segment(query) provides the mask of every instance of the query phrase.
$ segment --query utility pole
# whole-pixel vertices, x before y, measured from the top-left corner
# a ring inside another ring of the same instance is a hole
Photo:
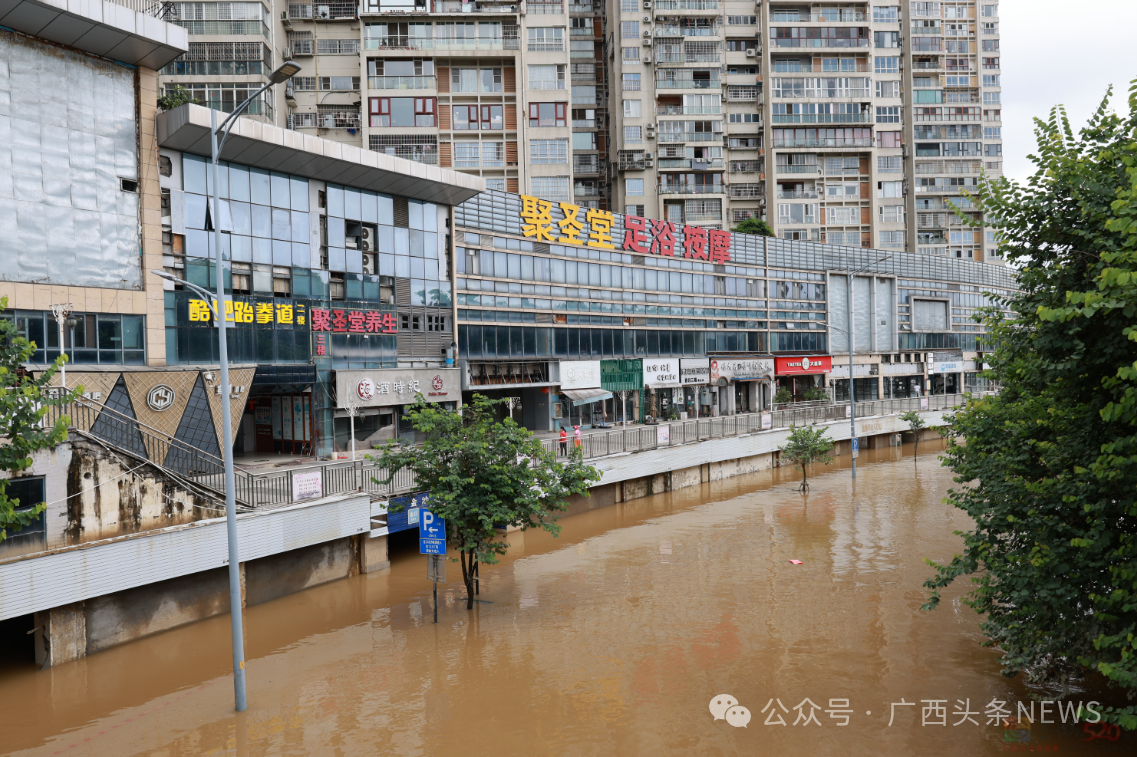
[[[73,308],[72,303],[66,303],[51,306],[52,313],[58,325],[59,337],[59,343],[61,356],[66,357],[66,349],[64,337],[64,325],[68,320]],[[60,386],[62,391],[61,397],[66,395],[66,359],[60,364]]]
[[[847,270],[847,321],[849,328],[847,335],[849,356],[848,360],[849,382],[849,388],[851,443],[851,458],[852,462],[851,471],[851,478],[856,479],[856,468],[857,456],[854,450],[857,444],[855,420],[855,396],[853,372],[854,335],[852,302],[853,296],[853,272],[850,266]]]

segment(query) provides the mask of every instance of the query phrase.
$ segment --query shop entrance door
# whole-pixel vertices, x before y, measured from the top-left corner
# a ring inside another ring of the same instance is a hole
[[[257,450],[262,451],[262,428],[259,410],[262,402],[268,405],[270,420],[268,427],[271,433],[272,449],[266,451],[307,456],[313,455],[311,392],[302,393],[274,395],[268,398],[258,400],[256,421],[257,425]]]
[[[268,396],[253,400],[253,408],[255,431],[255,452],[260,453],[275,453],[275,448],[273,436],[273,426],[272,403]]]

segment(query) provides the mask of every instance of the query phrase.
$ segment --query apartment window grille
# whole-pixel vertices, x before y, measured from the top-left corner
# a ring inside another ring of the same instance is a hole
[[[319,39],[317,42],[317,52],[321,55],[358,55],[359,51],[359,39]]]
[[[535,90],[564,90],[566,86],[566,66],[562,64],[552,64],[544,65],[530,64],[528,68],[529,82],[529,88]]]
[[[551,139],[549,140],[530,140],[530,163],[535,164],[568,164],[569,143],[568,139]]]
[[[532,191],[535,196],[549,201],[566,202],[571,201],[569,176],[536,176],[531,178]]]
[[[625,194],[628,196],[644,196],[644,179],[640,178],[641,179],[625,179]]]
[[[903,173],[902,156],[878,156],[877,159],[878,164],[877,169],[878,173]]]
[[[758,24],[758,17],[755,15],[743,15],[739,16],[727,16],[727,25],[732,26],[753,26]]]
[[[528,31],[528,52],[564,52],[564,27],[530,27]]]
[[[879,234],[879,243],[882,248],[890,249],[903,248],[905,245],[905,232],[901,231],[881,231]]]
[[[876,123],[900,123],[900,106],[878,106],[876,109]]]
[[[624,126],[624,144],[643,144],[642,126]]]
[[[640,35],[640,22],[636,21],[621,21],[621,38],[626,39],[638,39]]]
[[[407,159],[426,164],[438,165],[438,137],[434,135],[417,135],[373,134],[369,136],[369,150]]]
[[[904,210],[903,206],[897,205],[891,205],[887,206],[881,206],[878,208],[879,214],[880,223],[904,223]]]
[[[622,87],[623,91],[641,91],[641,73],[624,73],[622,76]]]

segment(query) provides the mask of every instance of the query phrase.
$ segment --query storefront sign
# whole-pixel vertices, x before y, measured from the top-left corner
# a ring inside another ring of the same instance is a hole
[[[320,471],[309,471],[307,472],[297,472],[292,475],[292,491],[293,501],[299,501],[322,497],[322,479]]]
[[[601,384],[601,368],[600,361],[561,361],[559,365],[560,375],[560,388],[565,389],[577,389],[600,388]]]
[[[711,379],[711,361],[707,358],[697,358],[693,359],[680,359],[680,373],[681,383],[683,386],[707,384]]]
[[[348,400],[360,407],[380,407],[413,404],[420,393],[429,402],[444,402],[457,401],[460,396],[460,370],[455,368],[441,369],[412,369],[336,371],[337,408],[345,408]]]
[[[293,303],[255,302],[247,302],[228,300],[225,304],[225,321],[231,323],[241,323],[266,325],[271,324],[303,326],[307,324],[307,309],[305,305]],[[189,308],[188,317],[191,322],[211,322],[213,315],[210,305],[199,299],[190,299],[188,303]]]
[[[680,387],[680,372],[679,359],[673,358],[671,359],[644,359],[643,364],[644,386],[654,388]]]
[[[147,395],[147,403],[150,408],[159,412],[169,409],[173,404],[176,397],[175,391],[169,386],[165,384],[159,384],[150,389]]]
[[[522,194],[520,214],[522,234],[539,242],[570,245],[605,250],[615,250],[618,240],[613,237],[614,215],[609,211],[582,207],[563,202],[555,203]],[[689,226],[678,227],[675,223],[624,215],[624,235],[621,248],[627,252],[675,257],[677,246],[682,257],[708,261],[715,264],[724,264],[730,261],[731,232],[721,230],[711,230]],[[677,238],[681,231],[681,243]]]
[[[761,416],[761,428],[764,430],[768,430],[772,428],[772,413],[763,413]]]
[[[832,371],[832,358],[828,356],[811,356],[807,357],[775,357],[775,375],[810,374],[828,373]]]
[[[657,445],[663,446],[664,445],[669,445],[670,439],[670,427],[666,425],[661,425],[657,427]]]
[[[396,334],[398,330],[396,317],[393,313],[370,310],[348,310],[311,308],[311,330],[315,332],[348,333]]]
[[[945,361],[943,362],[935,362],[930,365],[930,373],[957,373],[963,370],[963,361]]]
[[[774,372],[774,361],[770,359],[742,358],[711,358],[710,377],[712,384],[717,384],[719,379],[736,380],[749,380],[766,379],[772,377]]]

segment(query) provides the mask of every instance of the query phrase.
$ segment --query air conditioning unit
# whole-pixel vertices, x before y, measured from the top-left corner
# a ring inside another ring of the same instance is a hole
[[[652,61],[652,60],[649,56],[645,56],[643,59],[643,63],[646,65],[650,65]]]
[[[365,252],[362,257],[363,261],[363,267],[362,269],[364,274],[375,275],[378,273],[377,268],[377,255],[373,252]]]
[[[375,242],[375,230],[371,227],[365,226],[362,228],[361,249],[366,252],[371,252],[376,251]]]
[[[345,239],[345,248],[355,250],[360,249],[359,242],[359,238],[354,236],[347,236]]]
[[[644,30],[642,36],[647,39],[649,39],[653,36],[651,31],[649,30]]]
[[[286,99],[290,100],[295,101],[295,94],[294,85],[290,79],[286,86],[285,91],[285,95]]]
[[[645,16],[644,18],[643,16],[643,22],[646,23],[651,23],[651,19],[649,16]]]
[[[651,0],[644,0],[643,4],[643,8],[647,10],[649,10],[652,8],[652,4]]]
[[[652,41],[649,37],[645,37],[642,41],[643,46],[647,47],[651,47],[652,45]]]
[[[281,11],[281,22],[284,28],[288,29],[292,28],[291,22],[287,11]]]
[[[746,49],[745,53],[747,58],[753,58],[757,57],[757,50],[753,48],[749,48],[751,49]]]
[[[646,138],[651,139],[655,139],[655,125],[649,124],[645,126],[644,134]]]

